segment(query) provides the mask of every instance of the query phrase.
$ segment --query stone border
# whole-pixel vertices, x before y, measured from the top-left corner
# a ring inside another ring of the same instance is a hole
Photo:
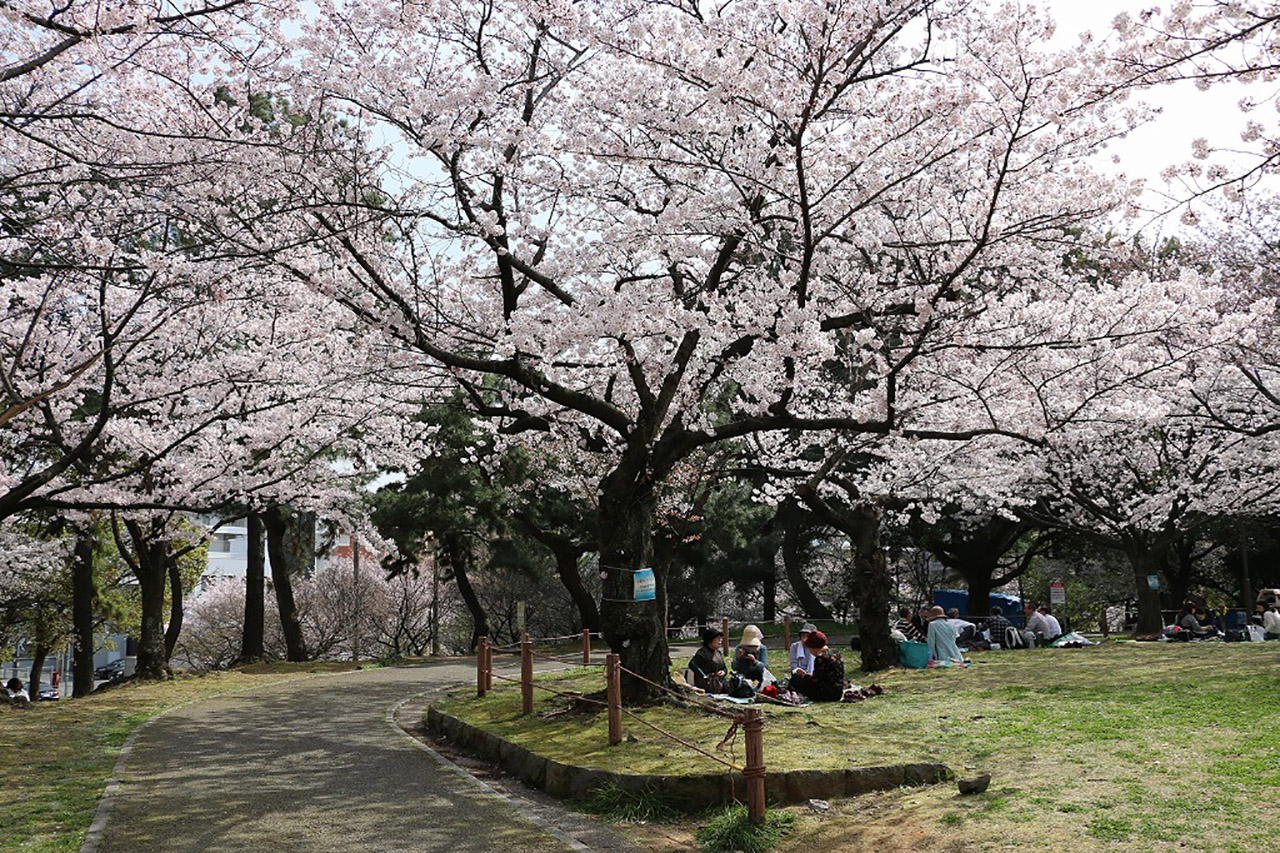
[[[447,738],[454,745],[502,767],[528,785],[561,799],[581,798],[594,789],[610,783],[629,791],[657,791],[683,809],[694,810],[733,803],[736,793],[746,794],[743,778],[740,772],[687,775],[627,774],[569,765],[549,759],[429,706],[425,723],[429,733]],[[860,794],[906,786],[934,784],[954,778],[947,765],[936,763],[916,763],[835,770],[801,770],[765,773],[766,799],[773,803],[788,804]]]

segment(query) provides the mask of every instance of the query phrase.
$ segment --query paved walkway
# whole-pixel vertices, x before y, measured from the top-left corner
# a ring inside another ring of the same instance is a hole
[[[560,812],[565,827],[546,819],[550,807],[499,797],[424,753],[385,721],[389,707],[422,691],[437,691],[475,676],[472,665],[436,664],[344,674],[278,685],[260,694],[242,693],[209,700],[167,713],[140,733],[127,760],[119,792],[111,804],[99,850],[105,853],[219,853],[223,851],[272,851],[276,853],[380,853],[384,851],[449,851],[625,849],[629,846],[597,827],[585,837],[570,827],[583,821]],[[541,826],[531,821],[526,814],[542,814]]]

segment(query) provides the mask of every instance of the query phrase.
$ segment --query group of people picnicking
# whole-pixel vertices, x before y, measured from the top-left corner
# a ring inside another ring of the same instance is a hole
[[[711,694],[726,694],[732,698],[745,699],[761,696],[783,703],[796,705],[811,702],[857,701],[882,693],[883,689],[874,684],[864,688],[852,685],[846,680],[844,662],[839,652],[828,647],[828,637],[809,622],[800,629],[799,639],[790,646],[787,672],[780,680],[769,668],[768,650],[759,627],[752,625],[745,626],[740,644],[733,651],[731,664],[726,662],[723,650],[725,639],[721,631],[711,626],[701,631],[702,644],[690,660],[685,678],[693,687]]]
[[[729,662],[725,662],[725,635],[713,626],[701,630],[702,644],[690,660],[685,675],[689,685],[710,694],[724,694],[741,700],[760,695],[791,704],[810,702],[855,701],[884,692],[875,684],[866,689],[853,686],[846,680],[844,662],[839,652],[829,648],[827,636],[811,623],[805,623],[789,650],[788,671],[781,679],[769,669],[769,652],[759,627],[747,624]],[[1069,639],[1048,604],[1029,610],[1025,627],[1015,626],[999,607],[994,607],[982,627],[961,617],[958,609],[926,605],[913,615],[910,608],[900,607],[890,635],[901,643],[927,644],[929,666],[967,666],[964,649],[998,650],[1057,645]],[[1175,628],[1189,640],[1225,635],[1223,614],[1186,601]],[[1259,603],[1248,627],[1257,631],[1253,639],[1280,640],[1280,602],[1274,599]]]
[[[1183,641],[1221,639],[1226,641],[1241,640],[1280,640],[1280,603],[1274,597],[1256,603],[1255,611],[1242,627],[1234,629],[1226,628],[1225,612],[1207,607],[1191,599],[1185,599],[1176,622],[1165,629],[1164,635],[1166,639]]]
[[[961,648],[991,650],[1025,648],[1050,645],[1064,638],[1063,628],[1049,606],[1043,605],[1029,612],[1024,629],[1014,626],[999,607],[992,607],[990,615],[982,626],[961,618],[958,608],[946,610],[937,605],[925,605],[913,616],[909,608],[903,607],[898,610],[898,620],[892,625],[891,634],[897,641],[928,643],[929,659],[939,665],[964,664]]]

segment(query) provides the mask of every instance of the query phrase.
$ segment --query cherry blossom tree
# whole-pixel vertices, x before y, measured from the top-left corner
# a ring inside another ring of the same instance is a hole
[[[1076,224],[1124,207],[1128,187],[1099,181],[1083,161],[1132,118],[1105,79],[1108,56],[1098,45],[1056,54],[1042,47],[1052,25],[1025,9],[944,3],[604,3],[572,5],[530,2],[342,6],[321,2],[290,47],[300,65],[288,98],[306,114],[340,116],[361,155],[310,162],[344,179],[310,179],[313,202],[289,232],[326,240],[342,263],[310,266],[286,246],[271,256],[474,391],[499,431],[608,461],[597,487],[601,563],[608,575],[602,617],[626,667],[656,681],[667,676],[664,584],[653,604],[630,601],[630,570],[651,564],[654,517],[664,482],[682,459],[710,444],[770,430],[824,430],[957,438],[1018,429],[972,409],[936,407],[933,377],[913,370],[927,344],[957,335],[994,293],[1042,278],[1062,279],[1060,260]],[[627,680],[629,699],[648,694],[642,682]],[[242,243],[261,247],[261,236],[244,229]]]

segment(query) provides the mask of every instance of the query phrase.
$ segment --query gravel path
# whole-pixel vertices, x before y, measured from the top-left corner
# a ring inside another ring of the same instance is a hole
[[[450,663],[374,670],[305,680],[272,687],[263,693],[227,695],[169,712],[142,731],[132,746],[97,849],[103,853],[218,853],[222,850],[325,853],[379,853],[383,851],[491,851],[505,847],[514,851],[626,850],[629,846],[601,827],[545,803],[498,794],[412,742],[388,722],[388,709],[408,699],[404,713],[415,714],[425,700],[409,698],[426,691],[436,692],[475,676],[472,665]]]

